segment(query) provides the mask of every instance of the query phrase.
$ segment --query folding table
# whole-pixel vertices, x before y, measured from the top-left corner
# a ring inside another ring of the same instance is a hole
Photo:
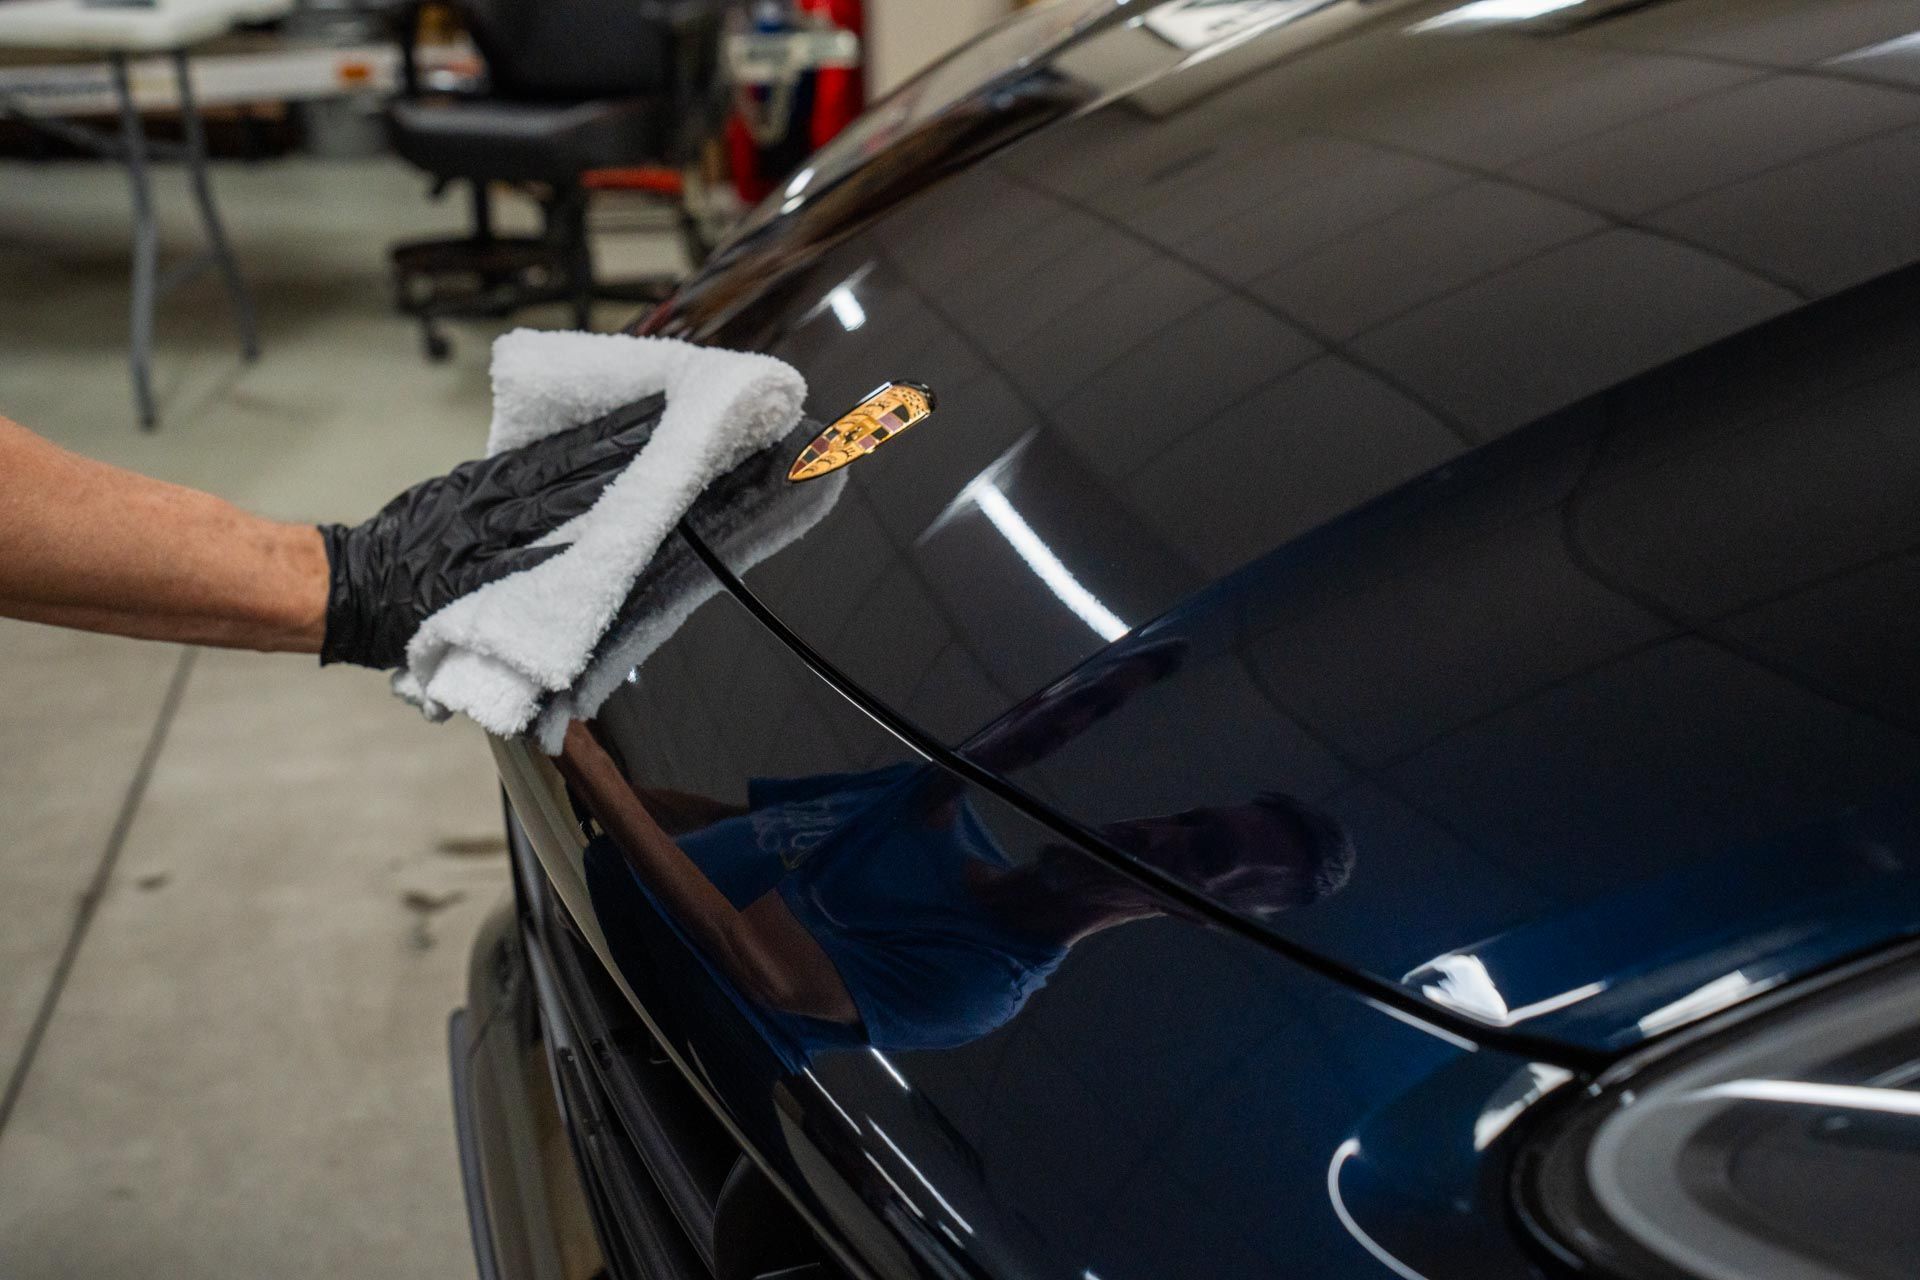
[[[106,56],[120,117],[118,135],[29,111],[18,99],[0,89],[0,115],[126,164],[130,184],[133,220],[130,360],[134,396],[141,428],[152,430],[157,421],[150,374],[153,316],[157,298],[207,266],[217,267],[228,289],[245,360],[259,355],[253,308],[219,219],[208,178],[204,129],[192,92],[187,50],[224,34],[241,21],[269,20],[289,13],[295,0],[157,0],[149,4],[89,4],[76,0],[0,0],[0,47],[94,52]],[[157,226],[150,188],[148,160],[155,155],[183,156],[206,231],[208,249],[162,273],[158,266]],[[183,144],[148,142],[133,95],[128,59],[147,54],[170,58],[177,87]]]

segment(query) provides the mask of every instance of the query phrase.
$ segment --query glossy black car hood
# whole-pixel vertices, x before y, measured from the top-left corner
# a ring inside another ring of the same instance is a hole
[[[968,59],[911,87],[801,175],[649,328],[785,357],[809,378],[809,414],[829,421],[890,377],[927,383],[940,399],[935,417],[853,467],[830,514],[786,551],[729,567],[797,640],[905,720],[1088,829],[1285,793],[1347,843],[1344,888],[1271,919],[1274,932],[1483,1018],[1610,1045],[1662,1028],[1914,927],[1920,710],[1920,412],[1920,6],[1850,0],[1538,5],[1359,3],[1276,4],[1265,27],[1197,36],[1170,7],[1079,10],[1000,43],[1039,52],[970,93],[952,91]],[[1150,671],[1037,756],[977,735],[1057,681],[1134,655]],[[1199,865],[1179,874],[1206,894],[1223,876]]]

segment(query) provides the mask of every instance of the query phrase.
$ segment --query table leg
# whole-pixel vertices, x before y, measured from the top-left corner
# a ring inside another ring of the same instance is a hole
[[[192,94],[187,53],[177,49],[172,55],[176,76],[186,154],[193,190],[201,212],[211,252],[227,288],[242,341],[243,356],[249,362],[258,358],[259,346],[252,300],[241,277],[213,200],[208,172],[204,127]]]
[[[157,225],[151,197],[144,129],[132,95],[126,55],[112,53],[109,62],[118,101],[125,162],[130,180],[133,221],[130,357],[132,382],[140,428],[152,431],[158,422],[151,387],[150,363],[156,288],[157,250]]]

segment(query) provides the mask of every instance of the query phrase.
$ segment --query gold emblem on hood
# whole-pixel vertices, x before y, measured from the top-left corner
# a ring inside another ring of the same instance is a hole
[[[809,480],[830,473],[870,453],[881,444],[930,416],[936,404],[931,389],[915,383],[891,382],[880,387],[810,441],[793,462],[788,475],[789,482]]]

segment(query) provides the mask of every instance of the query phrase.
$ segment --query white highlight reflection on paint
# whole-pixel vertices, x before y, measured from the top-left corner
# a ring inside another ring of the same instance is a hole
[[[1483,961],[1476,955],[1449,952],[1406,974],[1401,983],[1415,987],[1426,999],[1493,1026],[1506,1027],[1577,1004],[1606,990],[1606,981],[1595,981],[1522,1006],[1510,1007]]]
[[[851,333],[866,324],[867,316],[865,310],[846,284],[838,285],[826,295],[826,302],[844,330]]]
[[[1473,1123],[1474,1150],[1483,1151],[1504,1132],[1524,1111],[1550,1092],[1569,1082],[1574,1078],[1571,1072],[1557,1066],[1545,1063],[1530,1063],[1501,1091],[1505,1096],[1493,1099]]]
[[[1641,1017],[1636,1024],[1642,1036],[1652,1036],[1715,1013],[1751,996],[1778,985],[1779,978],[1751,980],[1740,969],[1706,983],[1672,1002]]]
[[[899,1160],[927,1190],[950,1218],[966,1232],[973,1235],[974,1229],[969,1224],[878,1124],[868,1117],[868,1124]]]
[[[842,1118],[849,1127],[857,1131],[859,1126],[852,1116],[844,1109],[820,1080],[815,1075],[810,1068],[803,1068],[803,1073]]]
[[[911,1086],[907,1080],[879,1050],[869,1047],[869,1053],[886,1071],[903,1090],[911,1093]]]
[[[1001,490],[989,481],[974,481],[961,496],[973,499],[980,510],[1055,596],[1106,641],[1112,642],[1126,635],[1132,629],[1087,589],[1060,560],[1012,505]]]
[[[875,1169],[894,1191],[901,1202],[917,1216],[924,1219],[925,1213],[914,1201],[878,1160],[869,1152],[862,1153],[870,1165]]]
[[[1424,1276],[1388,1252],[1361,1228],[1344,1203],[1339,1184],[1342,1167],[1361,1151],[1358,1138],[1348,1138],[1337,1147],[1327,1172],[1327,1191],[1333,1210],[1347,1232],[1372,1256],[1404,1280],[1427,1280]]]
[[[1418,33],[1458,26],[1473,26],[1525,21],[1578,6],[1585,0],[1473,0],[1468,3],[1409,27],[1409,31]]]

